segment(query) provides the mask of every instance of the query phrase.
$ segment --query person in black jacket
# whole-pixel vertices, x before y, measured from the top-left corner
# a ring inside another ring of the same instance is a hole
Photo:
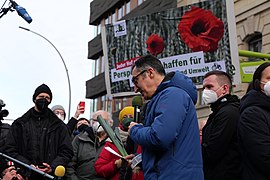
[[[256,179],[261,180],[270,180],[270,114],[270,63],[268,62],[259,66],[256,70],[254,74],[252,83],[251,88],[245,96],[241,99],[240,110],[241,115],[239,124],[238,128],[238,132],[241,154],[243,157],[243,180],[252,180]]]
[[[205,180],[237,180],[241,179],[241,163],[239,149],[239,145],[237,139],[237,126],[239,119],[240,115],[239,110],[239,100],[237,96],[231,95],[232,87],[232,82],[230,77],[227,73],[220,71],[212,71],[205,74],[203,82],[203,91],[202,98],[205,103],[210,105],[212,112],[209,117],[205,125],[202,130],[202,150],[204,170],[204,174]]]
[[[5,148],[5,152],[10,156],[31,166],[43,172],[53,174],[56,167],[60,165],[65,166],[71,159],[73,155],[73,151],[70,137],[68,127],[61,121],[58,118],[47,106],[51,103],[52,97],[52,93],[50,89],[47,85],[43,84],[37,87],[33,95],[33,101],[35,104],[35,106],[27,111],[23,116],[14,121],[7,136]],[[34,179],[44,179],[41,175],[33,171],[30,175],[29,180]]]

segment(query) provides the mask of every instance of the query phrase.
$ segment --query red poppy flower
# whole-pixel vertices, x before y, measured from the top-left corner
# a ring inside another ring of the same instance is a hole
[[[224,31],[224,25],[222,21],[218,18],[213,15],[211,11],[202,9],[197,7],[192,7],[190,11],[186,12],[182,17],[181,21],[178,25],[178,31],[182,39],[192,51],[197,52],[195,51],[211,52],[216,51],[218,47],[218,41],[223,37]]]
[[[149,36],[146,42],[147,46],[147,49],[150,53],[151,54],[156,56],[158,54],[162,53],[162,52],[164,48],[164,43],[163,38],[159,37],[158,34],[153,34]]]

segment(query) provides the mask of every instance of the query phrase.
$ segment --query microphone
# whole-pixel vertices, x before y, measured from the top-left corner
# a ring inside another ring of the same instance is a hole
[[[65,167],[61,165],[60,165],[58,166],[57,166],[54,173],[58,180],[61,180],[62,178],[65,174]]]
[[[18,15],[22,17],[23,19],[29,23],[33,22],[32,21],[32,18],[30,16],[27,12],[26,9],[21,6],[18,5],[15,1],[11,0],[10,1],[11,3],[13,8],[17,11]]]
[[[138,123],[139,121],[140,123],[140,108],[143,104],[143,101],[141,96],[134,96],[132,100],[132,105],[134,108],[134,121]]]

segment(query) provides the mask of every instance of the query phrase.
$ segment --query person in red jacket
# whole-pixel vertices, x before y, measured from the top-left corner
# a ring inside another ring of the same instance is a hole
[[[138,180],[142,180],[144,179],[142,170],[138,167],[137,166],[132,169],[129,165],[131,160],[134,156],[133,154],[127,156],[123,158],[121,158],[118,156],[110,152],[105,147],[109,147],[119,154],[121,153],[119,151],[110,139],[108,139],[103,148],[94,166],[95,169],[98,176],[104,177],[104,178],[112,180],[127,179]],[[120,111],[119,116],[119,120],[120,122],[119,127],[115,127],[119,130],[121,140],[122,140],[124,144],[126,140],[125,134],[127,137],[128,124],[131,122],[134,115],[134,108],[130,106],[127,106]],[[140,145],[137,150],[138,155],[141,151]],[[129,172],[127,173],[120,173],[122,172]],[[123,177],[123,174],[125,174],[125,177]],[[129,178],[126,177],[128,176]]]

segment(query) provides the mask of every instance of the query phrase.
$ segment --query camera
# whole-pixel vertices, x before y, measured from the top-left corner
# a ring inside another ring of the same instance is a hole
[[[4,108],[5,106],[6,105],[2,99],[0,99],[0,120],[3,120],[3,118],[8,116],[9,113],[8,110],[4,109],[2,111],[3,106]]]

